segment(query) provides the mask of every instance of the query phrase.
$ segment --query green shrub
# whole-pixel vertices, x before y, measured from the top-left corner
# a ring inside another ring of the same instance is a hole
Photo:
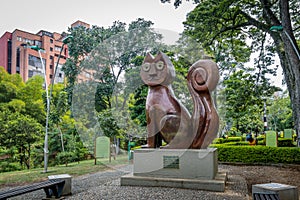
[[[240,141],[238,142],[228,142],[223,144],[223,145],[230,146],[248,146],[249,144],[249,142],[247,141]]]
[[[15,171],[20,170],[22,169],[19,163],[15,163],[7,161],[4,161],[0,162],[0,172],[4,172]]]
[[[66,164],[64,165],[68,166],[68,163],[73,162],[76,158],[76,154],[73,152],[61,152],[57,154],[56,158],[59,164]]]
[[[218,160],[222,162],[237,162],[250,164],[259,163],[275,163],[296,164],[300,164],[300,148],[292,147],[277,147],[255,146],[231,146],[216,144],[210,146],[218,149]]]
[[[293,145],[293,140],[288,138],[278,138],[278,147],[295,147],[294,143]]]
[[[227,138],[217,138],[212,142],[215,144],[220,144],[232,142],[238,142],[242,141],[242,137],[229,137]]]

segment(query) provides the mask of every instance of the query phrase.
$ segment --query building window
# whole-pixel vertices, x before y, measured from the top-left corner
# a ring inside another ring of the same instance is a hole
[[[23,42],[27,44],[34,45],[34,41],[26,38],[25,39],[24,37]]]
[[[12,58],[12,43],[10,39],[7,43],[8,47],[7,52],[8,59],[7,60],[7,70],[9,74],[11,74],[11,70]]]
[[[53,51],[53,47],[50,47],[50,51]]]
[[[36,46],[41,47],[42,46],[42,42],[40,41],[35,40],[34,43]]]
[[[30,78],[34,75],[34,71],[32,70],[28,70],[28,78]]]
[[[16,57],[16,67],[20,67],[20,50],[21,49],[17,48]]]
[[[55,46],[55,51],[59,51],[60,52],[61,51],[61,47],[59,46]]]
[[[50,65],[50,69],[54,68],[53,67],[53,65]]]
[[[61,78],[62,78],[62,73],[59,73],[58,77]]]
[[[51,74],[50,73],[49,78],[52,79],[53,75]]]
[[[50,43],[53,43],[53,39],[50,39]]]
[[[17,41],[22,41],[22,37],[17,36]]]
[[[53,56],[51,55],[50,54],[50,59],[53,60]]]
[[[28,57],[28,64],[31,66],[36,67],[37,70],[42,70],[42,64],[40,58],[34,56],[29,54]],[[45,59],[43,59],[43,62],[46,66],[46,63]]]

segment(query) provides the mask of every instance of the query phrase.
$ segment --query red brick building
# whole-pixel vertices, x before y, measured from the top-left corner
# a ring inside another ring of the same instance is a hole
[[[11,33],[7,32],[0,38],[0,66],[3,66],[8,72],[12,74],[19,73],[24,81],[26,81],[31,77],[38,74],[43,75],[43,71],[42,64],[39,54],[36,50],[31,49],[30,46],[37,46],[45,50],[40,52],[46,69],[47,84],[49,84],[54,75],[54,72],[63,43],[64,35],[57,33],[52,33],[45,31],[41,30],[36,34],[28,33],[28,32],[17,29]],[[55,83],[62,82],[64,81],[64,75],[61,69],[62,66],[65,62],[68,55],[67,45],[65,45],[61,55],[60,60],[57,66],[57,71],[55,79]]]
[[[53,78],[56,65],[57,65],[57,69],[56,76],[54,80],[54,83],[64,82],[64,74],[61,69],[63,65],[68,57],[68,49],[67,45],[63,45],[63,39],[68,35],[66,34],[53,33],[46,31],[42,30],[35,34],[20,30],[16,29],[12,33],[8,32],[4,33],[0,39],[0,66],[4,67],[7,72],[11,74],[19,73],[24,81],[26,81],[31,77],[35,75],[43,75],[43,70],[41,60],[39,54],[36,50],[31,49],[30,46],[37,46],[45,50],[40,52],[46,69],[47,84],[50,84],[52,78]],[[83,26],[90,29],[90,25],[79,20],[70,25],[74,28],[79,26]],[[62,47],[63,47],[60,59],[58,65],[57,64],[58,58]]]

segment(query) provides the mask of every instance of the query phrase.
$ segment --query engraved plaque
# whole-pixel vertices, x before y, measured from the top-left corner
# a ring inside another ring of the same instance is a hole
[[[179,156],[163,156],[163,168],[179,169]]]

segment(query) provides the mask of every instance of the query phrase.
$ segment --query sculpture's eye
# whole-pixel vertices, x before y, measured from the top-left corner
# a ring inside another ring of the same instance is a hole
[[[162,61],[160,61],[156,63],[156,67],[158,70],[162,70],[164,67],[164,62]]]
[[[150,63],[145,63],[142,65],[142,69],[147,72],[148,71],[149,71],[151,66]]]

